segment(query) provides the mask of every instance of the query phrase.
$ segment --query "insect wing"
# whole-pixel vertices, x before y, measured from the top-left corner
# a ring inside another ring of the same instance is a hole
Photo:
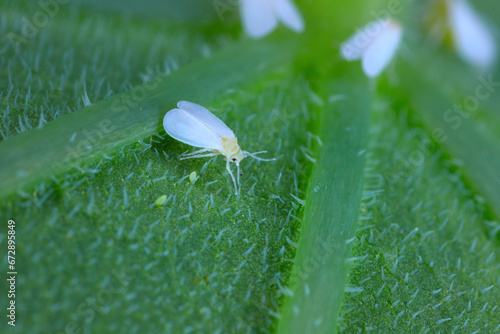
[[[496,54],[496,47],[494,39],[488,28],[482,20],[469,4],[463,0],[451,0],[448,2],[449,12],[449,21],[457,51],[465,60],[481,68],[488,68],[494,61]]]
[[[257,39],[263,37],[268,34],[276,28],[278,21],[272,5],[269,0],[242,0],[241,2],[240,9],[244,31],[249,37]]]
[[[294,3],[290,0],[273,0],[274,10],[276,14],[279,19],[283,24],[291,29],[296,32],[302,32],[305,26],[304,21],[298,9]]]
[[[222,140],[220,136],[209,128],[203,123],[187,112],[180,109],[172,109],[164,116],[163,124],[166,131],[170,136],[179,141],[197,147],[218,150],[222,150]]]
[[[233,131],[221,120],[205,108],[197,104],[186,101],[180,101],[177,106],[182,110],[189,114],[221,137],[226,138],[234,138],[235,136]]]
[[[391,21],[387,26],[383,28],[379,35],[375,37],[371,44],[367,48],[363,54],[362,59],[362,66],[363,70],[367,76],[372,77],[379,75],[392,59],[400,43],[402,35],[401,27],[396,23]]]
[[[359,29],[352,35],[341,45],[340,52],[341,55],[345,60],[352,61],[360,59],[367,48],[372,42],[377,33],[376,30],[381,31],[383,22],[381,19],[377,21],[371,22],[365,26]]]

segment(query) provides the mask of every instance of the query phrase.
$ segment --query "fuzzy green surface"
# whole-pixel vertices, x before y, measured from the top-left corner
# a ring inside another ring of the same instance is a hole
[[[85,166],[85,171],[67,174],[38,188],[26,198],[7,202],[2,209],[2,216],[13,217],[17,223],[19,276],[17,288],[23,292],[17,299],[21,316],[17,327],[27,332],[62,331],[67,325],[99,332],[113,332],[128,328],[130,332],[193,331],[225,332],[237,329],[243,333],[251,329],[269,330],[279,306],[277,288],[283,280],[290,264],[300,208],[291,195],[300,196],[297,189],[302,188],[305,165],[297,161],[302,155],[299,148],[307,143],[289,127],[277,138],[270,138],[255,130],[255,124],[266,124],[269,115],[253,117],[253,110],[274,104],[274,93],[291,94],[296,89],[277,83],[265,85],[265,91],[258,91],[261,103],[250,102],[238,93],[233,98],[239,106],[221,105],[233,118],[237,110],[246,117],[234,129],[245,134],[239,142],[254,151],[258,143],[265,143],[273,156],[284,155],[277,163],[262,163],[247,159],[242,162],[241,195],[237,199],[233,193],[234,189],[221,158],[190,160],[180,163],[177,156],[187,148],[171,139],[166,140],[168,149],[157,143],[151,150],[138,144],[130,146],[98,163]],[[167,196],[167,202],[159,206],[154,203],[162,194]],[[187,176],[195,170],[199,177],[192,183]],[[123,283],[116,279],[117,275],[123,277]],[[165,150],[174,156],[166,158]]]
[[[0,176],[4,181],[4,185],[0,191],[0,196],[8,195],[45,178],[65,172],[85,161],[98,159],[124,145],[139,141],[157,131],[163,132],[162,122],[166,111],[176,106],[179,100],[202,101],[208,104],[216,98],[230,94],[236,87],[245,86],[272,73],[282,72],[290,63],[294,43],[268,41],[263,43],[238,43],[206,60],[195,63],[168,76],[159,76],[135,87],[131,90],[105,99],[99,102],[91,104],[87,101],[85,107],[76,112],[24,134],[15,137],[0,145],[0,162],[10,167],[0,171]]]
[[[233,39],[227,34],[215,37],[208,33],[186,25],[173,24],[163,21],[143,20],[78,10],[71,6],[60,6],[59,12],[43,26],[17,44],[17,52],[11,41],[18,41],[27,25],[23,18],[33,22],[33,16],[42,10],[37,6],[29,6],[29,2],[2,2],[2,24],[0,30],[2,37],[0,51],[0,77],[3,114],[1,130],[2,140],[24,131],[38,126],[84,106],[82,97],[86,94],[91,102],[96,102],[132,88],[137,85],[151,79],[153,75],[166,75],[185,65],[209,56],[212,52],[229,43]]]
[[[58,333],[75,331],[98,333],[272,333],[287,319],[281,315],[300,237],[305,205],[315,206],[307,194],[314,161],[320,158],[316,135],[321,134],[319,118],[339,92],[324,85],[347,71],[348,66],[360,66],[359,62],[348,65],[337,56],[339,43],[373,15],[363,2],[320,1],[297,1],[308,21],[306,40],[295,65],[288,65],[292,56],[283,61],[285,69],[228,89],[205,105],[234,130],[244,151],[268,150],[266,157],[282,157],[274,162],[261,162],[247,158],[242,161],[241,192],[237,198],[222,157],[179,161],[179,155],[191,148],[168,137],[164,132],[153,131],[138,142],[123,144],[94,161],[83,161],[72,169],[5,198],[0,205],[0,250],[7,248],[7,218],[16,220],[17,321],[14,329],[2,317],[1,333]],[[334,287],[336,299],[316,306],[339,304],[345,290],[338,328],[343,333],[395,332],[444,333],[500,332],[500,296],[499,229],[495,194],[485,197],[477,181],[489,185],[484,169],[495,170],[498,159],[484,167],[480,160],[469,166],[461,161],[483,144],[498,148],[500,119],[496,102],[500,95],[496,91],[468,121],[481,139],[460,151],[426,141],[434,126],[424,119],[400,77],[408,74],[392,64],[381,78],[370,84],[376,99],[371,102],[365,170],[357,174],[365,185],[355,238],[338,244],[349,258],[337,277],[349,277]],[[191,23],[200,16],[176,4],[182,23],[165,23],[154,10],[122,16],[115,0],[103,6],[93,0],[84,10],[62,5],[59,13],[16,53],[7,39],[0,39],[0,144],[8,145],[9,139],[82,108],[85,94],[93,104],[115,96],[155,77],[198,65],[240,44],[234,22],[213,22],[210,26]],[[454,78],[437,76],[433,83],[447,93],[437,92],[440,106],[462,100],[476,87],[463,63],[446,61],[446,72],[463,74]],[[32,17],[39,9],[33,2],[13,1],[0,4],[0,36],[22,31],[22,16]],[[403,48],[396,62],[414,63],[411,37],[408,49]],[[7,283],[0,282],[0,305],[6,305]],[[494,0],[479,3],[480,9],[493,8]],[[349,120],[349,102],[339,112]],[[412,88],[425,95],[428,88],[417,85]],[[314,287],[318,292],[329,284],[321,282]],[[7,256],[3,256],[0,267],[7,268]],[[319,172],[335,173],[335,166]],[[450,144],[457,145],[461,131]],[[440,48],[434,54],[451,53]],[[303,321],[315,322],[314,314]],[[374,9],[386,8],[378,1]],[[227,19],[238,15],[234,9]],[[307,247],[306,255],[317,248]]]
[[[485,218],[485,210],[480,199],[466,185],[454,161],[433,146],[429,150],[421,145],[427,136],[426,132],[412,126],[420,117],[408,115],[408,111],[388,106],[382,98],[383,108],[374,111],[372,123],[378,124],[371,128],[367,163],[364,199],[361,218],[353,251],[353,257],[358,259],[352,269],[344,302],[340,333],[409,333],[465,333],[498,331],[500,267],[497,254],[498,242],[495,237],[498,232],[500,225]]]
[[[282,156],[277,162],[265,163],[246,158],[242,163],[241,195],[236,199],[231,180],[225,170],[225,162],[220,158],[179,161],[178,156],[191,148],[166,136],[146,138],[140,143],[125,146],[95,162],[82,163],[79,167],[42,183],[3,202],[0,214],[16,221],[18,278],[16,287],[19,292],[16,299],[18,316],[15,330],[28,333],[76,331],[109,332],[187,332],[270,331],[279,306],[278,286],[283,284],[291,263],[300,207],[291,195],[300,198],[310,162],[303,156],[311,142],[304,134],[304,121],[310,117],[308,107],[313,96],[303,78],[280,74],[260,83],[250,82],[251,88],[229,90],[223,100],[208,106],[234,130],[243,149],[251,151],[268,150],[268,157]],[[18,58],[7,41],[3,47],[2,63],[8,71],[2,72],[3,122],[2,132],[7,138],[37,126],[42,118],[48,122],[83,105],[82,96],[86,91],[92,103],[149,80],[147,70],[151,66],[154,74],[163,74],[210,55],[210,50],[230,41],[230,37],[218,36],[216,41],[199,31],[157,22],[151,23],[75,12],[68,7],[36,38],[22,46]],[[11,24],[28,9],[11,4],[2,12],[3,20]],[[166,194],[167,200],[161,206],[154,205],[158,198]],[[192,183],[187,176],[195,170],[199,177]],[[67,51],[54,53],[47,45]],[[6,234],[2,234],[1,245],[6,248]],[[4,24],[4,33],[12,27]],[[2,329],[11,329],[3,321]],[[3,291],[7,286],[4,280],[1,285]],[[113,35],[111,44],[105,39]],[[2,267],[8,267],[4,257]]]

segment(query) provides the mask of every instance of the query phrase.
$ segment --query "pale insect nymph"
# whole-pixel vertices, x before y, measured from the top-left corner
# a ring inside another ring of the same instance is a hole
[[[172,137],[177,140],[192,146],[201,148],[203,149],[184,155],[180,160],[215,156],[221,154],[225,156],[226,162],[226,168],[232,178],[235,188],[235,193],[238,193],[239,178],[240,174],[239,163],[243,158],[248,157],[263,161],[272,161],[277,159],[263,159],[255,155],[267,152],[263,151],[252,153],[241,150],[233,132],[226,124],[204,107],[187,101],[180,101],[177,105],[178,108],[173,109],[167,112],[163,121],[163,125],[167,133]],[[237,167],[237,182],[230,168],[230,162],[234,162]]]

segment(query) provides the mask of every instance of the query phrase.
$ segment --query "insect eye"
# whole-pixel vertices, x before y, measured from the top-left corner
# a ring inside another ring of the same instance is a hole
[[[236,162],[237,159],[236,158],[232,158],[232,161],[235,162]]]

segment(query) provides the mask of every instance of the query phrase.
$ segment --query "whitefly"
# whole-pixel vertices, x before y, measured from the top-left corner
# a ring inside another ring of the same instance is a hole
[[[209,157],[219,155],[223,155],[226,160],[226,168],[233,181],[235,189],[235,193],[238,194],[238,187],[240,184],[240,172],[239,163],[246,157],[251,157],[258,160],[265,161],[272,161],[277,159],[263,159],[255,155],[267,152],[263,151],[252,153],[241,150],[236,137],[231,129],[222,121],[208,110],[197,104],[185,101],[180,101],[175,109],[170,110],[164,117],[163,124],[166,131],[170,136],[177,140],[187,144],[201,149],[191,153],[182,156],[180,160],[195,158]],[[235,163],[237,167],[237,179],[235,179],[230,167],[231,162]]]

